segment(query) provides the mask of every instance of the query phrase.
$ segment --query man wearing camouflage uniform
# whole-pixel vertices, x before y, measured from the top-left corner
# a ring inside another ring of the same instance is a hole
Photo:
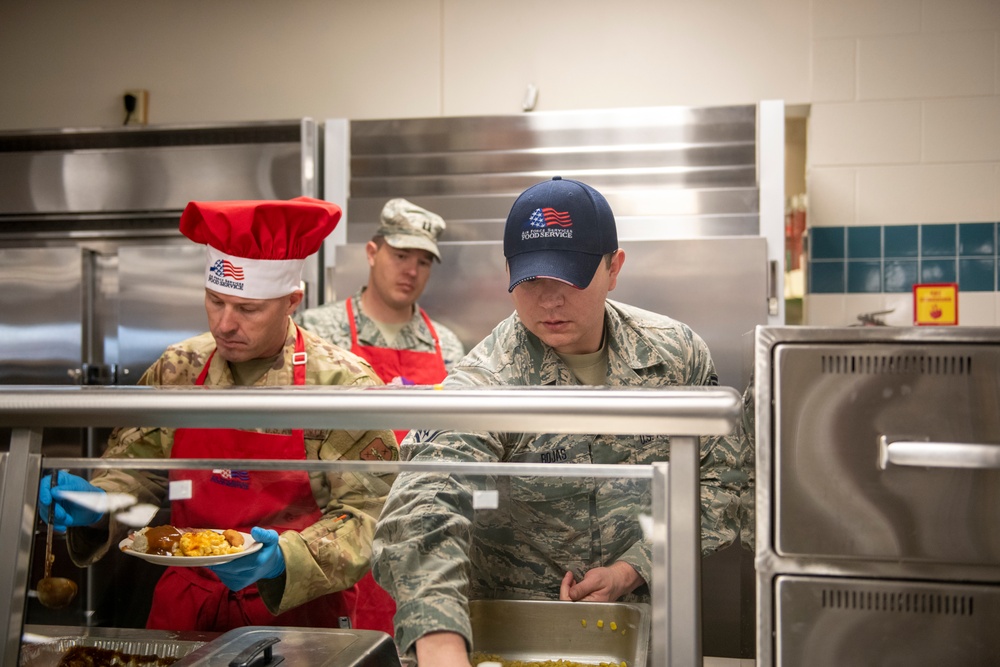
[[[379,229],[365,247],[370,271],[367,284],[349,299],[305,310],[295,318],[303,327],[368,360],[386,383],[409,384],[431,384],[439,382],[447,372],[464,354],[464,347],[456,334],[439,322],[430,319],[417,303],[430,277],[433,263],[442,261],[438,241],[446,226],[442,217],[402,198],[388,200],[381,213]],[[425,380],[429,373],[436,379]]]
[[[542,599],[581,601],[650,600],[651,543],[643,537],[636,515],[649,511],[652,496],[647,480],[504,476],[480,480],[442,474],[404,473],[395,482],[376,530],[373,574],[397,602],[396,639],[400,652],[414,652],[420,665],[468,667],[472,636],[466,601],[479,598]],[[664,316],[608,300],[624,261],[612,212],[604,196],[585,184],[557,178],[528,188],[516,201],[506,221],[504,249],[516,313],[502,322],[448,375],[443,387],[600,385],[646,387],[717,384],[717,377],[707,346],[688,326]],[[574,435],[432,431],[414,431],[401,444],[401,458],[414,461],[519,462],[538,464],[646,464],[670,458],[667,436]],[[744,482],[739,463],[740,437],[703,439],[701,462],[702,550],[707,554],[736,540],[739,529],[739,492]],[[497,511],[473,510],[472,490],[495,487],[500,498]]]
[[[96,561],[123,537],[127,528],[112,518],[60,500],[63,491],[122,492],[134,495],[141,502],[159,504],[167,493],[167,483],[190,483],[190,498],[172,496],[171,524],[183,528],[234,528],[247,532],[264,545],[259,551],[210,568],[169,567],[157,584],[147,628],[220,631],[247,625],[337,626],[341,617],[352,617],[359,592],[351,588],[369,570],[373,529],[394,475],[311,473],[299,471],[175,470],[166,476],[123,470],[109,470],[88,481],[61,470],[51,491],[47,477],[40,488],[41,517],[55,499],[54,527],[67,531],[71,558],[81,567]],[[326,202],[302,198],[284,202],[190,202],[181,219],[181,231],[194,241],[208,245],[205,304],[211,331],[171,346],[142,376],[138,385],[227,387],[234,386],[344,385],[361,387],[382,384],[365,361],[296,326],[289,316],[302,301],[301,270],[305,258],[314,252],[340,219],[340,208]],[[399,451],[390,431],[262,431],[227,429],[118,428],[112,433],[105,458],[220,458],[397,460]]]

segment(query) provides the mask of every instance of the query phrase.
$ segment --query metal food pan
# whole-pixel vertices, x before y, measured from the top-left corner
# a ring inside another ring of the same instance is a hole
[[[470,616],[473,634],[473,653],[494,655],[504,660],[536,661],[563,660],[588,664],[612,663],[617,665],[623,662],[629,667],[646,667],[650,637],[651,605],[640,603],[601,603],[513,600],[470,600]]]
[[[19,662],[20,667],[56,667],[66,651],[76,646],[91,647],[118,651],[124,654],[136,656],[156,656],[160,658],[181,658],[204,644],[204,642],[161,639],[135,639],[92,637],[54,637],[49,641],[41,643],[22,644]]]

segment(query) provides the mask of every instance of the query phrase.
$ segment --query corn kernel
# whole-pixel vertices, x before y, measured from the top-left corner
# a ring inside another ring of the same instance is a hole
[[[587,626],[587,622],[586,619],[581,619],[581,623],[584,628]]]
[[[610,624],[610,628],[612,631],[616,631],[617,630],[617,626],[616,622],[612,621]]]
[[[598,628],[603,628],[604,624],[603,620],[598,620],[597,623]]]

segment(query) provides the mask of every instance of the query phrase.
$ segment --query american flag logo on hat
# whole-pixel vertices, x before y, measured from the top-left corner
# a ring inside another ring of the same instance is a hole
[[[220,277],[232,279],[238,281],[244,280],[244,272],[242,268],[225,259],[219,259],[211,267],[210,272]]]
[[[569,212],[563,211],[557,211],[555,208],[546,207],[542,208],[536,208],[532,213],[527,221],[526,228],[543,228],[556,226],[565,228],[572,227],[572,220]]]

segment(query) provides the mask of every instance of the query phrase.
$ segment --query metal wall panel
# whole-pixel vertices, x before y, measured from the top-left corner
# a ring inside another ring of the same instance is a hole
[[[752,106],[706,108],[670,107],[537,113],[503,116],[356,121],[350,123],[349,200],[348,242],[365,242],[376,229],[380,208],[389,197],[403,196],[440,214],[449,222],[446,240],[498,240],[503,223],[516,196],[530,185],[557,175],[589,182],[606,196],[619,221],[621,238],[681,238],[697,236],[759,235],[756,157],[756,108]]]
[[[76,382],[70,371],[81,367],[83,313],[82,254],[78,247],[0,248],[0,370],[0,384],[72,384]]]

